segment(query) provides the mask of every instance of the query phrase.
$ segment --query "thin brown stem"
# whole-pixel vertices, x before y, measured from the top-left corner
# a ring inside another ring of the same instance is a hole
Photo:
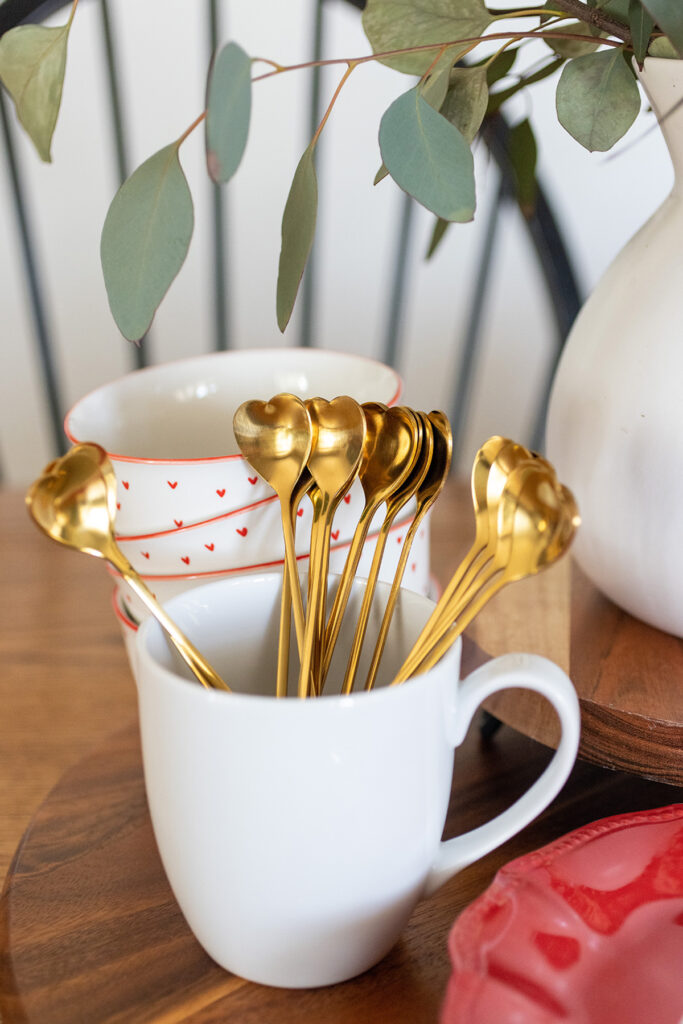
[[[207,112],[205,109],[181,135],[176,142],[176,147],[179,147],[207,116]]]
[[[452,48],[465,44],[476,44],[487,41],[534,39],[543,38],[543,30],[536,29],[527,31],[515,31],[491,33],[485,35],[468,37],[445,42],[408,47],[350,58],[330,58],[283,66],[253,78],[253,82],[260,81],[285,72],[300,70],[316,67],[330,66],[346,64],[355,66],[374,61],[379,61],[399,56]],[[564,40],[586,42],[586,33],[558,32],[554,30],[552,36],[553,41]],[[608,39],[601,39],[599,44],[616,47],[622,46],[622,42]]]
[[[67,24],[70,27],[73,21],[74,16],[79,2],[79,0],[73,0],[72,5]]]
[[[347,68],[338,85],[314,135],[310,145],[311,147],[315,146],[326,123],[330,115],[334,105],[345,83],[356,66],[356,61],[349,61]]]
[[[581,0],[553,0],[555,6],[559,9],[593,27],[616,37],[628,45],[632,45],[632,39],[630,30],[626,25],[607,14],[598,7],[590,7]]]

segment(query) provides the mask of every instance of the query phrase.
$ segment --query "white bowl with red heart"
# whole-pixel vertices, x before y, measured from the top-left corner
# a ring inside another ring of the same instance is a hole
[[[303,397],[348,395],[359,402],[374,401],[395,405],[402,391],[402,380],[392,368],[362,356],[309,348],[254,349],[215,353],[138,370],[106,384],[79,400],[65,417],[65,431],[71,442],[97,442],[108,452],[117,480],[116,535],[126,538],[168,533],[219,518],[237,510],[252,509],[274,493],[238,452],[233,432],[233,413],[247,399],[265,399],[284,391]]]

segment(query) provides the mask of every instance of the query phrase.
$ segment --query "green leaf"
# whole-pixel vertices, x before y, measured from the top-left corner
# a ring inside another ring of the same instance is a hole
[[[423,0],[418,4],[411,0],[367,0],[362,19],[364,31],[375,53],[439,43],[447,43],[481,35],[493,20],[482,0]],[[383,63],[405,73],[422,75],[429,68],[438,50],[430,50],[422,52],[383,59]],[[450,54],[448,59],[453,63],[456,54]]]
[[[563,127],[582,145],[590,151],[607,151],[629,130],[640,109],[640,95],[632,72],[625,60],[622,50],[616,48],[576,58],[566,65],[559,80],[556,95],[556,106],[558,118]]]
[[[392,177],[400,187],[428,209],[449,221],[467,221],[472,219],[476,205],[473,161],[471,152],[461,133],[443,117],[432,109],[414,87],[394,101],[382,117],[379,132],[379,141],[382,157]]]
[[[312,247],[316,223],[318,194],[317,179],[314,162],[314,143],[311,143],[302,156],[296,169],[283,214],[281,247],[277,285],[277,298],[276,302],[277,320],[280,330],[284,331],[290,319],[303,273]]]
[[[444,101],[449,86],[451,70],[450,66],[448,65],[436,73],[432,73],[427,80],[419,85],[420,94],[423,98],[434,110],[439,111]]]
[[[642,0],[643,5],[663,32],[669,39],[680,57],[683,57],[683,4],[678,0]]]
[[[217,183],[227,182],[237,170],[246,147],[249,129],[251,109],[251,60],[244,50],[235,43],[229,42],[218,52],[209,76],[207,88],[206,149],[207,166],[210,176]]]
[[[184,261],[192,235],[194,218],[192,198],[178,156],[178,143],[173,143],[156,153],[135,170],[119,189],[108,210],[101,237],[101,260],[110,307],[119,329],[128,340],[139,340],[149,327],[157,308]]]
[[[495,58],[489,63],[487,57],[481,65],[486,67],[487,81],[489,88],[500,80],[507,76],[515,62],[517,56],[519,52],[519,48],[509,48],[497,54]]]
[[[435,222],[432,234],[426,254],[426,259],[430,259],[434,254],[437,248],[440,244],[451,222],[441,218],[437,218]]]
[[[556,53],[560,56],[568,59],[577,57],[594,52],[601,44],[601,39],[590,32],[589,27],[583,22],[576,21],[567,23],[560,26],[545,30],[543,38],[545,43]],[[554,38],[555,34],[569,32],[584,36],[585,40]]]
[[[70,18],[66,25],[57,27],[34,25],[19,26],[5,32],[0,39],[0,79],[12,97],[19,120],[32,140],[42,160],[51,163],[51,143],[60,107],[66,62],[68,37],[71,24]]]
[[[490,94],[488,103],[487,114],[490,115],[498,111],[505,102],[523,89],[554,74],[560,68],[565,60],[561,58],[557,58],[535,72],[505,89]]]
[[[533,131],[529,120],[525,119],[510,130],[508,142],[507,153],[513,172],[518,203],[524,216],[528,218],[533,214],[536,202],[537,188],[536,170],[537,154],[537,147]]]
[[[466,68],[456,68],[451,72],[449,87],[445,101],[441,108],[441,113],[450,123],[456,127],[468,143],[472,143],[480,127],[487,110],[489,96],[486,69],[480,65]]]
[[[654,26],[654,20],[638,0],[630,0],[629,9],[629,18],[635,58],[641,67],[647,53],[650,39]]]
[[[648,51],[649,56],[671,59],[679,59],[678,54],[669,39],[665,36],[661,36],[654,39],[650,45]]]

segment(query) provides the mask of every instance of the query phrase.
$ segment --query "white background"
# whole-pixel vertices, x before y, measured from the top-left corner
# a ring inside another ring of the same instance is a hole
[[[20,132],[15,132],[22,178],[27,191],[66,407],[94,387],[129,370],[131,345],[120,337],[109,312],[99,264],[99,235],[116,184],[98,6],[82,0],[72,29],[62,109],[53,145],[53,164],[44,166]],[[376,355],[384,327],[384,304],[392,267],[400,194],[389,178],[374,189],[371,182],[380,163],[376,132],[383,109],[413,80],[371,63],[355,70],[326,127],[320,151],[319,290],[315,326],[317,345]],[[673,181],[669,159],[646,102],[634,128],[612,154],[588,154],[561,129],[554,115],[555,78],[538,85],[508,113],[512,120],[531,115],[540,146],[540,174],[574,259],[584,292],[592,288],[614,255],[664,198]],[[255,85],[252,129],[245,161],[225,192],[230,234],[230,330],[235,348],[297,343],[296,314],[284,339],[275,324],[275,288],[282,210],[295,165],[308,141],[306,121],[309,71],[281,75]],[[535,260],[517,217],[506,215],[493,273],[476,392],[468,415],[463,467],[486,435],[500,432],[525,441],[554,338]],[[132,167],[180,135],[203,108],[208,49],[205,4],[199,0],[110,0],[120,52],[130,158]],[[427,264],[423,258],[434,218],[420,210],[411,258],[411,277],[400,360],[407,402],[423,408],[448,407],[456,358],[495,171],[481,149],[477,157],[479,209],[473,225],[453,225],[435,259]],[[0,346],[0,458],[6,482],[27,483],[52,456],[4,154],[0,154],[2,342]],[[197,131],[182,147],[181,158],[195,199],[196,221],[190,255],[155,319],[150,361],[165,361],[208,351],[212,345],[212,239],[202,133]],[[250,53],[293,64],[308,58],[312,23],[311,0],[224,0],[222,37],[234,39]],[[357,11],[337,0],[327,6],[325,54],[349,58],[369,52]],[[327,102],[343,69],[336,67],[325,71],[322,90]]]

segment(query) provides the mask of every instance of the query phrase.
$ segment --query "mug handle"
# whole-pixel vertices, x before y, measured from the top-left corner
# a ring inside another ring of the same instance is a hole
[[[561,738],[555,754],[544,771],[528,790],[507,809],[488,822],[462,835],[440,843],[434,863],[427,877],[423,896],[428,896],[453,875],[500,845],[520,831],[548,806],[560,790],[570,773],[576,759],[580,733],[580,711],[576,692],[569,678],[556,664],[541,656],[529,654],[506,654],[490,661],[474,671],[460,683],[452,705],[450,740],[454,748],[462,743],[475,713],[481,703],[495,692],[510,688],[524,688],[540,693],[552,704],[560,720]]]

